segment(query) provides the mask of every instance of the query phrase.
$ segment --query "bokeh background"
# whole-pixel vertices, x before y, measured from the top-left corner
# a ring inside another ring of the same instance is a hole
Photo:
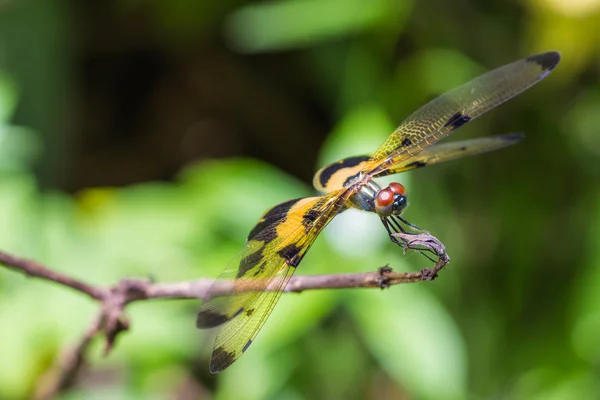
[[[108,358],[102,358],[100,341],[91,349],[89,369],[75,387],[59,396],[63,399],[572,399],[597,398],[600,388],[600,161],[600,0],[487,1],[461,0],[287,0],[61,1],[5,0],[0,3],[0,249],[41,262],[93,283],[109,285],[126,276],[146,277],[163,282],[216,276],[242,247],[247,233],[265,209],[287,199],[313,194],[311,176],[319,166],[342,157],[373,152],[402,119],[432,97],[502,64],[542,51],[559,50],[564,58],[556,71],[538,85],[457,132],[450,140],[524,131],[526,140],[509,149],[403,174],[397,178],[408,187],[411,205],[404,216],[445,242],[452,262],[436,281],[376,290],[317,291],[284,295],[254,345],[233,367],[216,377],[207,373],[213,333],[194,329],[197,301],[157,301],[136,303],[128,309],[133,325]],[[98,305],[77,293],[0,268],[0,399],[30,399],[64,347],[76,342],[92,319]],[[376,216],[349,212],[336,219],[319,238],[299,268],[302,274],[372,271],[387,263],[398,271],[413,271],[428,265],[423,256],[403,253],[389,242]]]

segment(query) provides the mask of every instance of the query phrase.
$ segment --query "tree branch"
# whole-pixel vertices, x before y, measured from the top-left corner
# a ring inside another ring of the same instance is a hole
[[[101,332],[105,337],[105,355],[111,351],[119,334],[129,328],[129,322],[124,310],[128,304],[136,301],[152,299],[202,299],[213,285],[219,285],[212,295],[229,294],[233,292],[234,286],[233,281],[216,281],[205,278],[191,281],[168,283],[155,283],[142,279],[123,279],[114,286],[106,287],[91,285],[80,280],[53,270],[37,262],[25,259],[0,251],[0,264],[29,276],[51,281],[78,291],[100,302],[101,308],[78,343],[64,351],[55,367],[42,376],[35,399],[53,399],[60,392],[73,385],[85,363],[85,355],[93,339]],[[426,268],[418,272],[399,273],[386,266],[373,272],[329,275],[293,276],[285,289],[286,292],[298,292],[319,289],[366,288],[386,288],[395,284],[416,282],[435,279],[438,273],[449,261],[443,245],[434,237],[423,231],[419,233],[397,233],[393,234],[406,253],[410,249],[433,254],[439,259],[433,268]]]
[[[103,316],[101,312],[96,315],[80,341],[76,345],[67,347],[61,355],[55,368],[52,368],[42,375],[37,386],[34,396],[34,400],[48,400],[52,399],[65,389],[71,387],[75,382],[81,370],[85,365],[85,355],[93,339],[102,329],[102,322]]]
[[[99,287],[93,286],[71,277],[52,270],[34,261],[20,258],[0,251],[0,263],[11,269],[22,272],[29,276],[52,281],[71,288],[86,294],[96,300],[102,301],[106,297],[108,293]]]

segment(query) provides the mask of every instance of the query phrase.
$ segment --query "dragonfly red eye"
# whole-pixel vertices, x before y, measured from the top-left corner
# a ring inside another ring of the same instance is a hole
[[[392,204],[394,199],[394,192],[391,190],[387,188],[380,190],[376,198],[377,205],[380,207],[384,207],[388,206]]]
[[[395,194],[404,195],[406,194],[406,190],[404,186],[402,184],[395,182],[389,184],[389,187]]]

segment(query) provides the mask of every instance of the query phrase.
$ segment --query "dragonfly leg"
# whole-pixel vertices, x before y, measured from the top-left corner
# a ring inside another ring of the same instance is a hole
[[[422,233],[428,233],[428,232],[409,222],[400,216],[396,216],[401,222]]]
[[[399,221],[392,217],[385,219],[381,219],[383,224],[388,232],[390,239],[396,244],[402,247],[405,253],[410,249],[416,250],[417,251],[432,262],[437,262],[425,252],[430,252],[435,255],[439,255],[429,246],[425,245],[423,241],[416,241],[412,238],[421,235],[430,235],[425,231],[420,229],[414,233],[410,232],[402,226],[402,222],[414,229],[419,229],[403,220]]]
[[[406,247],[419,251],[433,262],[437,262],[423,253],[424,251],[429,252],[438,258],[438,260],[445,260],[448,264],[449,259],[445,251],[445,246],[436,238],[427,232],[418,234],[412,233],[406,233],[400,232],[393,235],[399,238],[406,243]]]
[[[445,246],[436,238],[423,229],[416,233],[409,232],[397,221],[390,218],[389,221],[381,219],[388,232],[392,241],[402,247],[405,252],[411,249],[417,251],[435,264],[433,268],[425,268],[420,271],[422,280],[433,280],[438,276],[438,272],[446,266],[451,261],[445,250]],[[416,230],[415,226],[402,219],[401,221]],[[437,261],[430,257],[426,252],[430,253],[437,257]]]
[[[386,219],[381,217],[381,221],[388,233],[389,237],[392,241],[394,243],[398,245],[403,247],[406,243],[406,241],[401,238],[399,238],[395,235],[395,231],[391,229],[390,224],[390,222]],[[400,228],[403,233],[406,233],[402,228],[401,226]],[[394,227],[392,228],[396,229],[398,228]]]

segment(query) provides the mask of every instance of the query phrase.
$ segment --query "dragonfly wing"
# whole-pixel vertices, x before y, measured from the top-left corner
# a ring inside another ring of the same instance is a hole
[[[294,272],[296,269],[284,263],[278,263],[276,259],[265,262],[265,268],[275,269],[275,275],[268,279],[268,284],[260,291],[256,288],[250,288],[248,292],[237,294],[223,302],[230,309],[237,309],[238,314],[236,314],[220,328],[217,334],[210,363],[210,372],[215,373],[220,372],[229,366],[243,354],[252,343],[259,331],[263,326]],[[216,301],[222,302],[222,298]],[[241,290],[240,286],[236,290]]]
[[[351,180],[364,170],[371,157],[370,155],[362,155],[360,156],[348,157],[331,164],[325,166],[319,169],[315,174],[313,180],[313,186],[322,193],[327,193],[347,186]]]
[[[485,138],[481,138],[447,143],[436,144],[420,152],[416,155],[407,159],[402,160],[396,164],[391,165],[385,170],[377,176],[384,176],[403,172],[433,164],[454,160],[460,158],[479,154],[500,149],[515,144],[524,138],[524,134],[516,133],[500,135]]]
[[[214,373],[221,371],[229,366],[246,351],[264,324],[296,268],[320,232],[335,215],[341,210],[350,194],[348,190],[340,190],[324,196],[292,200],[276,206],[267,212],[251,232],[245,248],[231,263],[209,290],[198,313],[197,324],[198,328],[209,328],[222,325],[218,331],[212,355],[210,369]]]
[[[370,173],[377,175],[391,165],[398,164],[403,160],[414,156],[460,127],[479,116],[520,93],[538,82],[545,77],[553,70],[560,60],[560,54],[556,52],[547,52],[523,59],[493,70],[467,83],[436,98],[409,116],[391,135],[388,139],[373,155]]]

